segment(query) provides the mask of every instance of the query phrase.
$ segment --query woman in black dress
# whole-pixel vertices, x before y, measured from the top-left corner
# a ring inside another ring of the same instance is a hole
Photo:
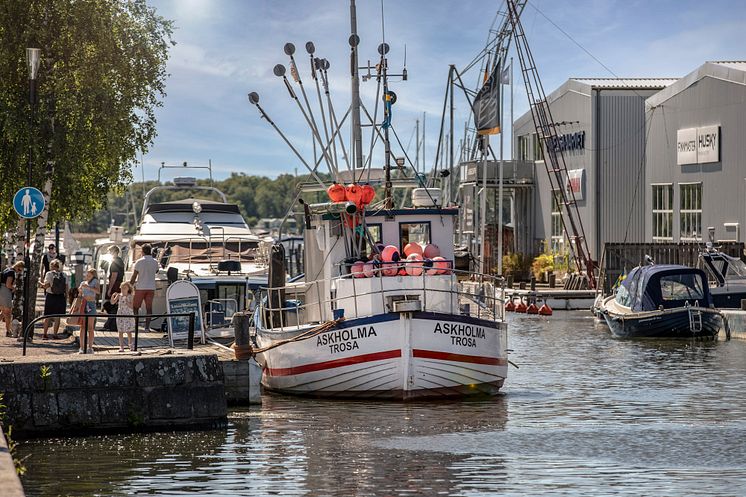
[[[57,259],[50,261],[50,269],[46,274],[42,285],[45,290],[45,296],[44,315],[62,315],[66,313],[67,278],[61,270],[61,262]],[[51,322],[54,322],[53,334],[53,338],[57,340],[60,323],[60,317],[48,318],[44,320],[42,337],[44,340],[48,339],[47,331]]]

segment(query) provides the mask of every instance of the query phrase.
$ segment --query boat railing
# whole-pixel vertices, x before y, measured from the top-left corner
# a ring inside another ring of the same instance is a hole
[[[385,265],[368,270],[367,278],[351,272],[331,279],[306,282],[275,288],[263,288],[267,297],[259,302],[261,326],[282,331],[296,330],[343,315],[347,319],[363,318],[382,313],[417,311],[442,313],[494,321],[504,321],[504,281],[501,277],[463,270],[447,269],[441,274],[428,274],[426,270],[417,275],[401,276],[401,280],[383,273],[388,269]],[[407,262],[403,261],[395,264],[406,270]]]
[[[171,239],[161,242],[153,242],[154,248],[158,250],[156,257],[159,261],[166,259],[167,264],[187,264],[187,271],[192,271],[192,265],[201,264],[206,264],[215,269],[219,262],[228,258],[243,263],[259,263],[259,241],[247,240],[237,236],[224,237],[218,242],[214,241],[209,237],[190,236],[182,238]],[[231,250],[230,243],[236,244],[236,250]],[[199,251],[203,251],[202,255],[195,255]],[[219,254],[213,253],[222,248]]]
[[[209,318],[209,330],[224,327],[238,310],[238,302],[236,299],[228,298],[217,298],[208,300]]]

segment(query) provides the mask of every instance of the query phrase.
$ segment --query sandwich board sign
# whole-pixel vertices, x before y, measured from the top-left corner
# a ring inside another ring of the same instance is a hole
[[[43,211],[45,207],[45,201],[42,192],[36,188],[32,187],[24,187],[19,189],[14,196],[13,203],[14,209],[19,216],[25,219],[32,219],[38,217]]]
[[[205,344],[205,336],[203,327],[201,299],[199,290],[192,282],[185,280],[178,280],[169,286],[166,292],[167,313],[195,313],[195,327],[194,331],[195,335],[201,337],[201,343]],[[169,339],[172,348],[175,340],[185,340],[188,338],[189,326],[189,316],[180,316],[178,317],[168,317],[168,323]]]

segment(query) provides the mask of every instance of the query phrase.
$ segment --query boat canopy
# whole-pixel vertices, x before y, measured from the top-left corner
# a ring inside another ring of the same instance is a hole
[[[655,310],[682,307],[687,303],[704,307],[710,307],[712,303],[705,273],[699,269],[676,265],[650,265],[635,267],[622,282],[617,291],[615,299],[619,304],[629,308],[633,311],[651,311]]]

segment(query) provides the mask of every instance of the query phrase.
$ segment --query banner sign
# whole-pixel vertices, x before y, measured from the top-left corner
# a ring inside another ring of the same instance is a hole
[[[476,129],[479,135],[483,135],[496,134],[500,132],[500,84],[501,68],[500,64],[495,64],[493,71],[489,78],[480,90],[473,103],[473,111]]]
[[[703,127],[682,129],[677,131],[677,165],[710,163],[719,161],[720,125]]]
[[[567,186],[568,196],[571,198],[573,194],[576,201],[584,200],[584,186],[585,180],[584,169],[576,169],[572,170],[568,170],[568,177]],[[569,195],[571,191],[572,195]]]

